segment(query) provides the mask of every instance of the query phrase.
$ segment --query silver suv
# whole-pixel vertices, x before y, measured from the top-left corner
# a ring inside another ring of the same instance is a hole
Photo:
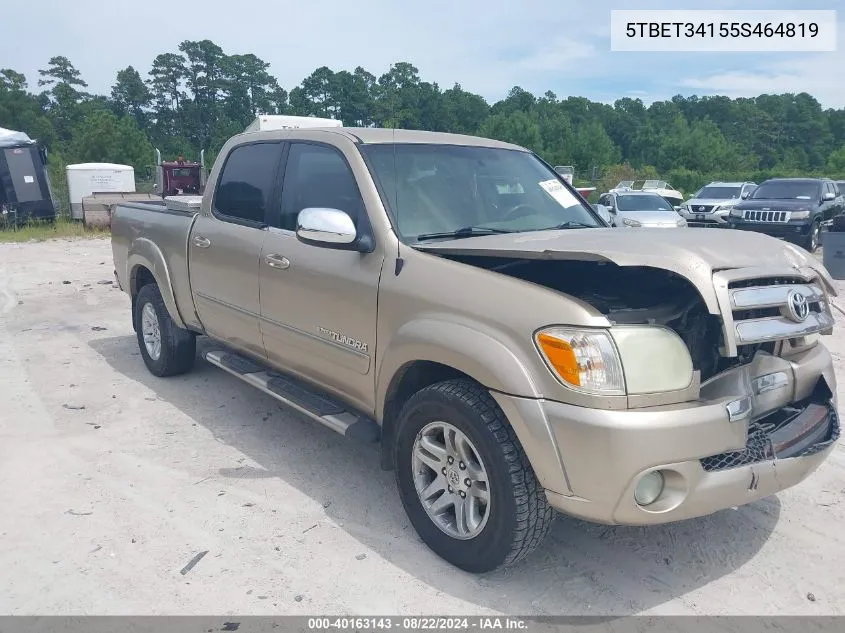
[[[727,228],[728,217],[732,208],[737,204],[748,197],[757,186],[754,182],[712,182],[698,191],[691,198],[680,205],[679,212],[690,227]]]

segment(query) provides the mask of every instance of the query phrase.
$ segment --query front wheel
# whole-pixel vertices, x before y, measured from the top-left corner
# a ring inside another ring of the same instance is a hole
[[[811,253],[814,253],[817,249],[819,245],[821,232],[821,225],[820,221],[816,220],[811,225],[807,236],[803,240],[801,246]]]
[[[468,380],[459,379],[434,384],[413,395],[402,409],[398,419],[395,451],[396,477],[403,506],[419,536],[436,554],[465,571],[480,573],[516,563],[535,549],[547,534],[555,515],[521,445],[504,415],[486,389]]]

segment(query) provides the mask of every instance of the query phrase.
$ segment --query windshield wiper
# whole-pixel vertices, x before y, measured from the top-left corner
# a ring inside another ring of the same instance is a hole
[[[455,231],[443,232],[429,233],[416,236],[416,241],[425,241],[433,239],[448,238],[452,238],[457,239],[485,235],[512,233],[512,230],[483,227],[470,226],[457,229]]]
[[[580,222],[574,221],[567,221],[562,223],[555,226],[545,228],[540,230],[556,230],[574,228],[600,228],[597,226],[588,224]]]

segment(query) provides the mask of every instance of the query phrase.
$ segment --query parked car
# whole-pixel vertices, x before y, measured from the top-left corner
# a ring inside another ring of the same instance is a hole
[[[637,191],[647,192],[658,194],[671,203],[675,207],[679,206],[683,200],[683,194],[666,181],[655,179],[639,181],[632,180],[620,181],[609,193],[619,193]]]
[[[717,228],[726,228],[728,224],[728,217],[732,208],[737,204],[748,197],[757,185],[752,182],[712,182],[697,192],[689,199],[681,204],[678,211],[687,221],[689,227]]]
[[[687,225],[686,221],[674,208],[670,202],[658,194],[638,191],[628,192],[609,192],[602,195],[599,200],[599,204],[606,207],[612,219],[612,225],[620,227],[649,227],[670,228],[683,227]]]
[[[845,211],[842,194],[834,181],[824,178],[774,178],[764,182],[745,200],[734,206],[729,215],[729,228],[760,232],[796,243],[810,252],[814,252],[819,244],[822,224]]]
[[[525,148],[483,138],[408,130],[334,128],[251,132],[227,140],[215,162],[199,205],[119,203],[111,222],[116,281],[127,294],[141,357],[152,375],[163,377],[186,373],[195,363],[197,335],[209,336],[202,355],[208,362],[349,439],[380,443],[381,466],[395,472],[399,496],[413,528],[434,552],[465,571],[482,572],[520,561],[543,540],[557,511],[599,523],[645,525],[688,519],[765,498],[802,481],[829,457],[839,434],[834,365],[819,336],[833,331],[829,298],[837,289],[820,261],[767,236],[726,231],[621,231],[609,227],[555,170]],[[324,458],[315,474],[338,467]],[[384,494],[373,480],[371,495]]]

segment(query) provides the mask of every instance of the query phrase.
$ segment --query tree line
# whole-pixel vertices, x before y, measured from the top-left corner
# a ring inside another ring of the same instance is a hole
[[[687,194],[713,179],[761,181],[776,175],[816,175],[845,177],[845,109],[825,109],[810,93],[784,94],[732,99],[724,96],[680,96],[646,105],[641,100],[624,97],[610,105],[575,96],[560,97],[549,91],[539,97],[517,86],[494,104],[456,84],[447,90],[420,77],[418,69],[408,62],[396,62],[378,78],[360,66],[351,71],[321,67],[288,91],[269,73],[269,64],[253,54],[228,54],[211,40],[183,41],[174,52],[159,53],[145,74],[130,65],[118,72],[109,95],[91,94],[79,70],[64,56],[51,57],[32,88],[24,75],[12,69],[0,69],[0,126],[23,131],[45,144],[50,154],[51,180],[61,186],[65,164],[77,162],[114,162],[133,165],[142,178],[154,161],[154,147],[168,160],[180,155],[196,159],[203,148],[210,162],[227,138],[242,131],[259,114],[294,114],[338,118],[348,125],[409,128],[482,135],[527,146],[552,164],[574,165],[579,182],[598,176],[598,189],[607,189],[623,178],[662,177]]]

